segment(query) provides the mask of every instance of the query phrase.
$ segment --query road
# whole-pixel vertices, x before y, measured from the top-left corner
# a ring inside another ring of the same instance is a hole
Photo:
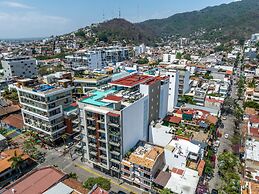
[[[78,182],[79,181],[83,183],[87,178],[92,177],[102,177],[110,179],[112,184],[111,187],[111,191],[118,192],[118,191],[122,191],[126,193],[128,193],[132,192],[137,194],[142,193],[142,191],[126,183],[125,183],[118,179],[107,175],[97,170],[93,169],[91,165],[89,163],[85,162],[85,163],[81,162],[80,157],[74,155],[74,160],[71,159],[70,154],[62,155],[62,151],[61,151],[53,149],[51,150],[44,150],[45,153],[46,151],[45,161],[37,166],[40,167],[49,166],[53,165],[56,166],[64,172],[68,174],[72,172],[77,174],[78,178]]]
[[[231,140],[234,134],[234,130],[235,126],[234,122],[235,118],[234,115],[227,115],[226,118],[226,120],[222,120],[224,127],[219,129],[219,130],[223,137],[219,138],[220,142],[220,147],[219,145],[218,151],[216,155],[217,157],[225,150],[232,151],[232,149],[231,144],[232,146]],[[216,160],[216,163],[214,171],[214,175],[210,181],[209,182],[209,186],[210,192],[212,189],[216,189],[219,190],[221,185],[221,179],[219,175],[218,174],[218,160]],[[237,99],[236,93],[237,89],[236,85],[234,84],[232,85],[231,96],[233,99]],[[227,139],[223,136],[226,134],[230,135],[229,136]],[[237,102],[240,104],[241,104],[241,102]]]

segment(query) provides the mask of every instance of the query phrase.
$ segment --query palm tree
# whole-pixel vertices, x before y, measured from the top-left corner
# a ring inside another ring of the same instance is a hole
[[[60,137],[63,139],[65,145],[67,138],[68,138],[66,134],[64,134]]]
[[[11,168],[16,170],[17,168],[20,174],[21,172],[21,166],[23,162],[22,155],[17,155],[17,153],[15,150],[14,155],[14,156],[10,158],[9,162],[10,161],[12,162],[11,164]]]

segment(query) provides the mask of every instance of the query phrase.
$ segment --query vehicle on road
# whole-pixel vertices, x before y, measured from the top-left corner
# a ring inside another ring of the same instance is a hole
[[[214,142],[214,146],[217,147],[221,146],[220,145],[220,141],[218,140]]]
[[[211,194],[218,194],[218,190],[214,189],[212,189]]]
[[[222,120],[227,120],[227,118],[226,117],[222,117]]]
[[[225,139],[228,139],[229,135],[230,134],[226,134],[224,135]]]

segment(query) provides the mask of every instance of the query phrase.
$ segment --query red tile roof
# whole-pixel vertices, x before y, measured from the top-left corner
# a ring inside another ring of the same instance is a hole
[[[259,115],[251,115],[250,118],[250,122],[253,123],[259,123]]]
[[[259,128],[252,128],[251,126],[250,131],[250,135],[254,137],[259,137]]]
[[[6,191],[3,192],[3,194],[12,194],[12,189],[16,190],[15,191],[15,194],[32,194],[43,193],[54,185],[58,183],[64,179],[65,175],[65,174],[59,171],[53,167],[43,167],[45,168],[38,169],[31,172],[25,175],[21,178],[6,187]]]
[[[154,77],[145,75],[141,75],[136,74],[132,75],[131,75],[112,82],[109,84],[114,85],[126,87],[131,87],[129,88],[136,86],[140,84],[142,84],[154,79]]]
[[[199,176],[203,176],[202,175],[205,165],[205,161],[203,160],[202,159],[199,163],[197,168]]]
[[[215,103],[222,103],[220,104],[224,103],[224,100],[221,100],[213,98],[206,98],[207,103],[208,102]]]
[[[91,194],[107,194],[109,193],[105,190],[99,187],[97,187],[97,188],[90,192],[88,193]]]
[[[172,172],[175,173],[179,175],[183,175],[184,171],[184,170],[176,168],[174,168],[173,167]]]
[[[234,73],[230,70],[228,70],[227,69],[226,74],[231,75]]]
[[[109,95],[103,99],[106,100],[118,102],[123,100],[123,97],[121,97],[113,95]]]
[[[182,118],[174,116],[167,116],[169,117],[165,118],[165,122],[166,121],[173,123],[178,124],[181,122]]]
[[[120,114],[117,114],[115,113],[110,112],[106,115],[113,117],[120,117]]]
[[[20,111],[20,109],[21,109],[19,105],[13,105],[5,107],[0,107],[0,117],[3,116],[7,115],[11,113],[14,113]]]
[[[6,124],[16,128],[18,129],[22,129],[24,125],[22,115],[20,114],[13,114],[11,115],[10,115],[2,120],[2,122]]]

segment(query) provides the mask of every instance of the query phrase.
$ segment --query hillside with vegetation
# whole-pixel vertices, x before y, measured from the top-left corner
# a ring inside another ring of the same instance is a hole
[[[208,7],[199,11],[195,11],[176,14],[164,19],[157,19],[149,20],[139,23],[131,23],[123,19],[115,19],[101,23],[91,29],[100,41],[109,42],[116,41],[138,43],[151,43],[164,37],[181,35],[179,36],[198,38],[196,37],[214,41],[225,41],[233,39],[242,40],[249,37],[253,33],[259,32],[259,0],[243,0],[227,4],[223,4],[218,6]]]
[[[201,32],[202,36],[208,39],[241,39],[249,37],[251,34],[259,31],[259,0],[243,0],[227,4],[223,4],[218,6],[208,7],[199,11],[188,12],[184,13],[176,14],[172,16],[165,19],[149,20],[136,25],[146,29],[152,30],[156,35],[175,35],[179,34],[185,36],[199,32]]]

